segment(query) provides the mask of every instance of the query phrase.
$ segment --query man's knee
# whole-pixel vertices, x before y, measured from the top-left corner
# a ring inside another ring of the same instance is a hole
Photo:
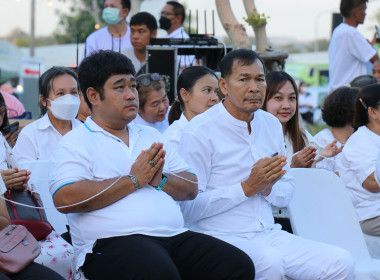
[[[328,275],[325,276],[330,276],[329,279],[348,279],[346,280],[354,279],[355,269],[355,263],[350,253],[343,249],[339,248],[337,248],[335,256],[335,264],[333,261],[330,266],[330,271],[326,271]]]

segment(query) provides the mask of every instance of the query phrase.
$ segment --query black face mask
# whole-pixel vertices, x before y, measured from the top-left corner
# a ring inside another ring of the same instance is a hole
[[[170,29],[171,25],[171,23],[169,19],[163,16],[161,16],[159,20],[160,28],[167,31],[168,30]]]

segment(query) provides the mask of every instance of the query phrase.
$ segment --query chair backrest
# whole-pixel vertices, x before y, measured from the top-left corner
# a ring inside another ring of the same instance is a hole
[[[370,257],[360,226],[355,213],[353,205],[342,180],[335,173],[322,169],[310,168],[300,169],[291,169],[291,173],[295,180],[295,189],[293,198],[288,207],[289,214],[292,227],[294,233],[305,238],[342,247],[349,251],[356,261],[361,261]]]
[[[52,197],[49,190],[49,180],[48,176],[49,168],[49,160],[34,160],[32,161],[23,162],[19,164],[19,169],[25,169],[31,171],[30,179],[29,184],[33,187],[34,191],[38,192],[40,194],[42,202],[45,207],[50,209],[45,210],[48,220],[56,231],[61,234],[67,231],[66,227],[67,221],[66,215],[59,212],[58,210],[54,209],[55,207]]]

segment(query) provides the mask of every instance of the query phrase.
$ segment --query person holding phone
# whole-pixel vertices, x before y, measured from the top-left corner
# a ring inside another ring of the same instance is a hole
[[[380,58],[379,57],[376,51],[371,45],[372,43],[376,42],[377,37],[370,43],[361,35],[357,29],[359,24],[363,24],[366,16],[367,0],[352,1],[350,0],[341,0],[340,7],[340,11],[344,19],[344,21],[337,27],[335,29],[332,35],[328,51],[329,57],[329,81],[328,92],[332,92],[332,90],[349,83],[356,77],[367,73],[367,63],[369,62],[373,63]]]
[[[11,151],[11,148],[6,138],[8,134],[8,140],[10,135],[16,132],[11,133],[11,129],[6,129],[7,127],[9,128],[9,123],[7,114],[7,110],[4,98],[0,94],[0,130],[2,133],[0,133],[0,171],[1,176],[0,183],[0,187],[6,187],[6,189],[24,189],[29,179],[30,172],[26,170],[19,170],[11,160],[9,160]],[[5,131],[10,131],[5,136],[2,134]]]

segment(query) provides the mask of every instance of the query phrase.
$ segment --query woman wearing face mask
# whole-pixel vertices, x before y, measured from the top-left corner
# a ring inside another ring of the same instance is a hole
[[[282,125],[285,139],[285,144],[288,157],[292,156],[290,163],[291,168],[303,168],[314,167],[315,159],[317,155],[317,144],[309,133],[300,127],[299,123],[298,102],[298,92],[296,84],[293,78],[285,72],[281,71],[272,71],[266,75],[267,88],[263,108],[266,111],[277,117]],[[336,146],[336,140],[324,147],[321,153],[323,157],[329,157],[334,156],[340,151]],[[317,161],[321,160],[322,157],[318,157]]]
[[[69,131],[81,124],[81,122],[75,119],[80,105],[78,81],[76,73],[68,67],[53,67],[45,72],[39,79],[40,99],[40,105],[43,116],[29,125],[22,129],[15,146],[12,151],[12,156],[17,164],[21,166],[23,162],[38,160],[49,160],[51,154],[60,139]],[[46,211],[49,220],[52,224],[56,231],[52,231],[47,237],[39,242],[41,246],[41,253],[35,261],[49,267],[67,279],[72,279],[74,263],[74,252],[72,246],[65,241],[59,234],[64,232],[67,221],[65,215],[60,213],[56,209]],[[39,188],[43,204],[48,208],[52,208],[53,204],[52,200],[46,200],[46,197],[51,198],[51,196],[47,196],[45,192],[49,192],[49,189]],[[32,172],[30,181],[37,180],[33,176]]]
[[[141,75],[136,78],[138,94],[139,94],[139,112],[135,118],[134,122],[138,124],[145,125],[155,128],[160,132],[163,133],[169,125],[168,121],[167,116],[169,105],[169,100],[166,93],[165,89],[165,85],[158,73],[154,73],[152,74],[145,74]]]
[[[218,88],[218,81],[216,76],[209,68],[202,66],[193,66],[185,69],[180,75],[177,82],[177,98],[170,109],[169,116],[169,128],[165,131],[164,136],[168,144],[169,144],[178,150],[180,139],[182,132],[185,127],[193,117],[204,112],[219,102],[217,94]]]
[[[57,143],[63,136],[81,123],[75,119],[80,105],[78,82],[76,73],[69,68],[63,67],[53,67],[44,73],[39,79],[40,99],[40,106],[43,116],[27,126],[21,131],[13,151],[15,158],[18,163],[34,160],[48,160]]]

